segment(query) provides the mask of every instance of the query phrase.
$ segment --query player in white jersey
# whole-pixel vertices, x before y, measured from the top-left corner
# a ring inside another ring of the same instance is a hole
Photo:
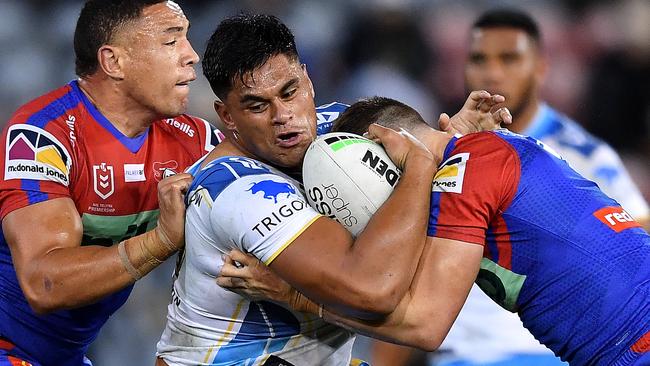
[[[168,310],[168,322],[158,347],[157,365],[348,365],[353,338],[349,332],[267,303],[252,303],[219,288],[214,280],[220,268],[219,254],[236,248],[255,255],[295,287],[326,299],[346,313],[360,315],[392,312],[415,272],[414,262],[423,248],[430,185],[436,166],[428,150],[408,136],[377,127],[375,131],[403,172],[393,194],[365,230],[356,240],[336,221],[316,211],[307,204],[295,181],[275,168],[290,172],[299,171],[305,151],[316,135],[316,112],[313,99],[313,88],[304,66],[299,62],[293,35],[276,17],[240,15],[222,21],[209,41],[203,61],[204,72],[218,98],[215,108],[226,129],[226,140],[190,170],[197,176],[189,191],[186,227],[186,253],[174,284],[174,295]],[[405,208],[402,201],[426,202]],[[403,225],[403,218],[414,224]]]
[[[409,136],[377,127],[370,132],[378,136],[389,154],[402,170],[401,177],[391,196],[356,240],[335,220],[307,205],[298,182],[288,175],[299,171],[305,151],[319,130],[326,131],[329,123],[346,107],[338,103],[327,105],[316,114],[313,98],[313,89],[304,65],[300,65],[292,33],[274,17],[242,15],[223,20],[209,41],[203,61],[204,72],[218,98],[215,108],[225,127],[226,140],[189,170],[196,177],[187,195],[186,252],[181,261],[165,330],[158,346],[158,365],[346,365],[350,362],[351,333],[306,316],[290,312],[270,303],[251,302],[217,287],[215,280],[224,261],[218,257],[235,248],[256,256],[292,285],[347,314],[365,318],[392,311],[412,278],[423,243],[429,204],[430,184],[436,164],[426,149]],[[491,116],[490,110],[502,97],[479,92],[472,94],[461,116]],[[408,207],[402,202],[417,202]],[[468,122],[460,116],[459,123]]]

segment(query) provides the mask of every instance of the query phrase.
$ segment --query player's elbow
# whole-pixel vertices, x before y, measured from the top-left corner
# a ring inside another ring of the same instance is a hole
[[[417,325],[413,332],[411,332],[412,339],[410,346],[418,348],[424,351],[431,352],[436,351],[440,346],[445,336],[441,336],[434,327],[431,327],[428,323],[430,322],[424,322]]]
[[[61,309],[61,307],[57,305],[55,296],[51,293],[52,283],[46,276],[38,275],[34,275],[28,280],[21,283],[21,287],[28,303],[32,309],[36,314],[43,315]]]
[[[390,314],[395,310],[401,299],[398,295],[396,291],[388,287],[381,287],[379,288],[375,287],[366,289],[361,293],[359,294],[357,298],[362,299],[362,309],[364,312],[374,314],[376,318],[384,317]]]

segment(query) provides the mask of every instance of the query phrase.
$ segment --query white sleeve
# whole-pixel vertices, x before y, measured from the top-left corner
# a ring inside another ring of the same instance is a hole
[[[230,241],[236,248],[253,255],[268,265],[308,227],[321,215],[309,206],[304,197],[298,189],[296,184],[283,177],[273,174],[260,174],[241,177],[224,189],[215,200],[210,215],[211,225],[214,231],[215,237]]]
[[[596,182],[604,193],[617,201],[630,215],[636,219],[646,219],[650,214],[650,210],[647,203],[639,189],[633,181],[617,153],[609,146],[602,144],[594,151],[589,168],[588,177]]]

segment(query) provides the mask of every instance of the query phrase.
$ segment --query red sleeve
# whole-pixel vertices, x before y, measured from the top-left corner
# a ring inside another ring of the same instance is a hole
[[[0,169],[4,177],[0,183],[0,217],[4,218],[9,212],[29,205],[52,199],[70,196],[70,181],[72,176],[71,171],[73,167],[72,147],[68,138],[65,122],[53,120],[42,123],[26,123],[21,123],[23,118],[15,117],[3,130],[2,138],[3,146],[0,161]]]
[[[441,166],[434,180],[431,201],[431,214],[428,234],[431,236],[457,240],[484,245],[487,230],[490,224],[509,204],[516,192],[520,174],[520,163],[517,153],[509,144],[493,133],[470,134],[455,141],[455,146],[449,156]]]

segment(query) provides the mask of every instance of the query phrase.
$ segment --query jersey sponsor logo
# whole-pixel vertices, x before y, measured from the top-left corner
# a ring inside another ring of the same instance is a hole
[[[54,181],[69,186],[69,176],[72,160],[64,145],[50,133],[38,127],[24,124],[18,124],[10,127],[7,133],[5,156],[5,166],[4,179],[28,179]]]
[[[306,205],[304,201],[297,199],[295,199],[288,203],[281,205],[278,209],[273,211],[270,215],[262,218],[257,224],[252,227],[253,231],[257,232],[260,236],[264,237],[271,232],[275,227],[279,225],[287,218],[291,217],[295,213],[303,210]]]
[[[141,164],[124,164],[124,176],[125,182],[137,182],[144,181],[146,180],[145,176],[144,165],[143,163]]]
[[[392,187],[394,187],[400,176],[400,174],[397,170],[390,169],[388,163],[375,154],[369,149],[368,149],[362,158],[362,162],[372,170],[377,173],[381,176],[386,178],[386,182]]]
[[[99,165],[93,165],[93,179],[94,183],[93,187],[95,192],[101,199],[106,199],[111,196],[114,192],[114,171],[113,166],[107,165],[106,163],[102,163]]]
[[[461,153],[449,157],[446,161],[441,164],[437,173],[434,178],[432,185],[432,192],[462,193],[463,182],[465,173],[466,163],[469,159],[470,153]]]
[[[194,129],[190,128],[192,127],[186,123],[180,122],[175,119],[171,118],[165,120],[165,122],[169,125],[178,129],[186,134],[190,137],[194,137],[195,133]]]
[[[633,217],[626,212],[622,207],[618,206],[614,206],[612,207],[606,207],[594,212],[594,216],[611,229],[618,233],[622,231],[630,228],[641,227],[641,225],[635,221]]]
[[[178,163],[174,160],[170,160],[163,162],[154,162],[152,166],[154,174],[154,178],[159,181],[170,176],[175,175],[178,168]]]
[[[273,199],[275,204],[277,203],[277,199],[280,194],[286,194],[288,199],[291,194],[295,194],[296,192],[295,188],[291,184],[284,182],[276,182],[272,180],[264,180],[253,184],[247,191],[249,191],[254,195],[259,192],[262,192],[265,199]]]
[[[66,121],[65,122],[69,129],[69,137],[72,147],[74,147],[76,143],[75,126],[76,117],[72,115],[68,115],[68,117]]]

